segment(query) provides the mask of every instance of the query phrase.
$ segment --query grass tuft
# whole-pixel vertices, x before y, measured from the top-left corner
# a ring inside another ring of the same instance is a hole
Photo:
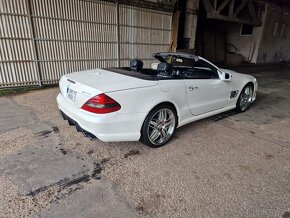
[[[39,87],[41,86],[32,86],[20,87],[10,88],[6,88],[0,89],[0,97],[8,96],[13,95],[21,94],[36,90],[40,90],[50,88],[59,86],[57,85],[59,84],[54,84],[52,85],[46,85]]]

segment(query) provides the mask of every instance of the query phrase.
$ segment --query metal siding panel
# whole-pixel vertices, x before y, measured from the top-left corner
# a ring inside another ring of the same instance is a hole
[[[120,29],[121,55],[121,59],[126,59],[127,60],[135,58],[144,59],[144,66],[149,67],[154,59],[152,57],[152,53],[167,50],[169,46],[170,34],[171,18],[172,14],[164,12],[158,12],[154,10],[148,9],[141,9],[133,6],[121,5],[120,8]],[[128,64],[126,65],[126,61],[122,61],[121,66],[128,66]]]
[[[31,10],[34,27],[33,31],[36,42],[35,44],[38,52],[39,68],[44,83],[55,83],[63,74],[75,71],[100,67],[116,67],[118,64],[117,57],[117,20],[119,20],[120,26],[120,66],[128,66],[128,61],[133,58],[139,58],[144,59],[145,66],[151,65],[152,60],[151,56],[153,52],[167,49],[169,45],[171,20],[171,14],[166,12],[161,12],[149,9],[143,9],[131,6],[119,5],[119,19],[116,18],[116,3],[112,3],[97,1],[93,2],[89,1],[69,0],[54,0],[46,1],[30,0],[31,4]],[[27,17],[28,13],[26,0],[0,0],[0,13],[7,13],[0,16],[0,29],[2,36],[7,38],[0,40],[0,87],[9,86],[37,84],[37,71],[31,33],[31,27]]]
[[[0,49],[1,47],[0,64],[1,71],[0,78],[0,87],[5,87],[21,85],[25,85],[27,82],[32,83],[34,70],[32,67],[34,63],[33,64],[32,54],[31,56],[32,50],[30,43],[30,37],[26,5],[24,0],[14,1],[3,0],[0,4],[0,13],[10,13],[8,14],[1,14],[1,18],[0,27],[1,32]],[[28,69],[25,68],[24,65],[28,65]]]

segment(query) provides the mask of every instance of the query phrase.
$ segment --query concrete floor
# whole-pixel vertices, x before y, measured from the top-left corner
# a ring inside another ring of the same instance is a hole
[[[159,149],[150,149],[138,142],[105,143],[100,141],[89,141],[67,124],[58,114],[55,98],[58,93],[58,88],[50,89],[14,96],[0,98],[0,217],[16,217],[20,216],[49,217],[165,217],[290,217],[290,68],[289,64],[277,65],[255,66],[240,67],[238,71],[253,74],[257,78],[259,85],[257,100],[247,112],[238,115],[232,111],[190,124],[177,130],[175,137],[169,144]]]

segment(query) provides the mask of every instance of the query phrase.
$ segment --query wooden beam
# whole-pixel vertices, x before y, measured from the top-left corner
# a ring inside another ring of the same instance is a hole
[[[257,16],[256,13],[252,0],[250,0],[248,3],[248,7],[251,15],[254,20],[257,20]]]
[[[259,22],[258,15],[254,6],[254,5],[253,1],[257,1],[255,0],[241,0],[239,5],[238,6],[234,12],[234,9],[236,0],[224,0],[218,5],[216,4],[220,3],[216,0],[211,1],[209,0],[202,0],[203,3],[207,12],[207,18],[212,19],[223,20],[233,22],[237,22],[243,24],[250,24],[256,26],[258,26],[262,24]],[[248,8],[251,16],[247,19],[248,18],[239,18],[238,16],[241,12],[246,6],[246,4]],[[222,15],[220,12],[225,9],[225,8],[228,4],[229,5],[228,9],[228,13],[226,15]]]
[[[202,0],[203,3],[207,12],[207,13],[211,13],[213,10],[213,6],[211,4],[210,0]]]
[[[248,0],[243,0],[234,13],[234,17],[238,17],[237,16],[246,5],[248,2]]]
[[[261,24],[258,20],[252,21],[254,20],[249,20],[241,19],[236,17],[232,17],[221,15],[214,13],[207,13],[207,18],[210,19],[215,19],[227,21],[233,22],[237,22],[243,24],[248,24],[256,26],[260,26]]]
[[[179,23],[180,11],[178,10],[179,11],[175,11],[172,16],[172,20],[171,27],[172,31],[171,32],[171,41],[170,45],[168,49],[169,52],[176,52],[177,47],[178,31],[179,27]]]
[[[228,13],[231,18],[233,16],[233,12],[235,1],[236,0],[232,0],[230,4]]]
[[[217,9],[217,0],[214,0],[214,7],[213,8],[215,12]]]
[[[224,0],[220,5],[217,10],[219,12],[221,12],[222,8],[223,10],[225,6],[231,1],[233,0]]]

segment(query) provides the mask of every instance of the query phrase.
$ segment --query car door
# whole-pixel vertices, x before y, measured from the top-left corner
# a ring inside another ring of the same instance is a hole
[[[220,109],[225,107],[229,105],[230,95],[230,82],[221,80],[219,75],[218,70],[210,69],[207,67],[196,67],[192,72],[191,78],[185,79],[187,99],[190,110],[193,115],[198,115]]]

